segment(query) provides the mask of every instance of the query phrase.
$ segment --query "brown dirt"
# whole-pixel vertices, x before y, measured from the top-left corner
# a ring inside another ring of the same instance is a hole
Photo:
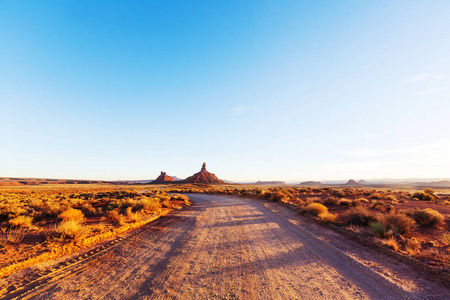
[[[121,237],[67,258],[29,268],[0,280],[0,297],[7,299],[19,298],[26,299],[262,299],[449,299],[450,289],[437,283],[429,281],[413,269],[369,248],[364,247],[332,231],[314,224],[281,204],[229,196],[195,195],[189,197],[197,204],[152,223]]]

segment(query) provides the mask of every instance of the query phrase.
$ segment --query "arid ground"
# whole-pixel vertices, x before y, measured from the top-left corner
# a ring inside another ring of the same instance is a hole
[[[229,196],[201,195],[191,194],[190,198],[195,204],[119,237],[66,258],[55,261],[39,264],[11,275],[0,280],[2,299],[211,299],[439,299],[450,298],[450,289],[441,284],[428,281],[425,274],[420,274],[414,269],[370,248],[365,247],[321,226],[313,223],[279,203]]]

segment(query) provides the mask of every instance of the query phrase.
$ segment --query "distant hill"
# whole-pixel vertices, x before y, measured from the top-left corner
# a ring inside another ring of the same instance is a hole
[[[258,185],[285,185],[285,182],[283,181],[259,181],[254,184]]]
[[[354,180],[352,179],[351,179],[344,185],[349,186],[359,186],[360,184]]]
[[[323,183],[316,181],[304,181],[306,182],[301,182],[300,185],[313,186],[323,185],[321,184]]]

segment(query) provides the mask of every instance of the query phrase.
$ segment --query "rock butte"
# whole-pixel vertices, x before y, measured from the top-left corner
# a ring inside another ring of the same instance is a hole
[[[173,182],[174,180],[174,179],[166,174],[166,172],[161,172],[157,179],[151,182],[153,184],[158,184],[162,183]]]
[[[215,184],[224,184],[225,182],[216,177],[216,175],[207,171],[206,168],[206,163],[203,163],[201,170],[201,171],[187,178],[182,182],[185,183],[196,183]]]

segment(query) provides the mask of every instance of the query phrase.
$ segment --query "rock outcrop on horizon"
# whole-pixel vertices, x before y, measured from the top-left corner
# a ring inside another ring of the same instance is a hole
[[[225,182],[219,179],[215,174],[211,173],[206,170],[206,163],[203,163],[201,170],[201,171],[187,178],[182,182],[185,183],[194,183],[213,184],[224,184]]]
[[[258,185],[283,185],[287,184],[283,181],[259,181],[254,184]]]
[[[306,182],[301,182],[300,185],[313,186],[317,186],[322,185],[322,183],[317,181],[304,181]]]
[[[156,180],[152,181],[151,184],[161,184],[169,182],[173,182],[174,180],[174,179],[166,174],[166,172],[162,172],[161,170],[161,173]]]
[[[359,186],[360,184],[355,181],[356,180],[351,179],[344,185],[351,186]]]

